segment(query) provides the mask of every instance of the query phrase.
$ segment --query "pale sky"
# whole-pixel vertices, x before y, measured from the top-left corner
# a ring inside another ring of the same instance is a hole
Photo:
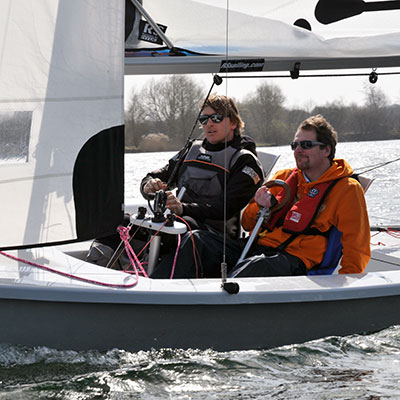
[[[368,76],[356,77],[320,78],[300,78],[296,80],[289,78],[280,78],[268,79],[260,78],[224,79],[224,74],[220,74],[224,82],[219,86],[215,86],[213,91],[222,94],[226,94],[238,100],[242,100],[259,85],[264,81],[278,85],[286,98],[285,108],[295,108],[298,106],[309,109],[316,105],[323,105],[329,102],[340,100],[346,105],[353,103],[362,104],[364,100],[364,89],[365,85],[371,85],[368,80]],[[375,86],[383,90],[389,99],[390,103],[396,103],[400,104],[400,75],[379,75],[380,70],[378,68],[378,80]],[[125,108],[129,103],[130,94],[133,88],[140,89],[145,84],[152,79],[162,79],[163,75],[142,75],[140,76],[125,76]],[[212,83],[212,74],[195,74],[190,76],[200,84],[204,85],[205,90],[207,93]],[[261,75],[271,75],[271,73],[266,72]],[[325,74],[331,71],[324,71]],[[352,73],[355,71],[346,71]],[[314,72],[308,72],[309,75]]]
[[[279,2],[270,0],[196,0],[204,3],[220,7],[230,6],[228,9],[284,21],[291,24],[298,18],[304,18],[311,24],[313,32],[319,34],[325,38],[344,36],[353,36],[355,23],[362,32],[368,35],[400,30],[399,17],[400,11],[365,12],[356,17],[345,19],[334,24],[324,25],[318,22],[314,16],[314,10],[317,0],[283,0]],[[289,78],[282,78],[266,79],[268,83],[274,83],[281,87],[282,91],[286,98],[285,107],[292,108],[298,106],[311,109],[314,105],[323,105],[327,103],[340,100],[347,105],[354,102],[360,105],[363,101],[365,85],[370,85],[367,76],[361,77],[319,78],[300,78],[296,80]],[[241,100],[263,82],[264,79],[248,78],[246,79],[225,79],[221,86],[215,88],[218,93],[225,94]],[[376,84],[388,97],[390,103],[400,103],[400,75],[380,75]],[[160,79],[162,75],[152,76],[143,75],[139,76],[125,76],[125,107],[127,106],[132,88],[139,89],[151,79]],[[212,83],[212,74],[191,75],[196,81],[204,86],[207,93]],[[305,71],[302,75],[324,73],[335,73],[335,71]],[[393,69],[378,69],[376,73],[393,71]],[[341,70],[340,73],[352,73],[361,71],[349,71]],[[259,75],[271,75],[271,73],[265,72]],[[368,69],[362,73],[371,73]]]

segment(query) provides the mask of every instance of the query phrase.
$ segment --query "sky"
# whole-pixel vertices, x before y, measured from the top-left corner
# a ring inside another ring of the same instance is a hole
[[[355,22],[360,24],[366,34],[386,33],[395,30],[400,31],[400,11],[365,12],[356,17],[345,19],[334,24],[324,25],[318,22],[314,15],[314,10],[317,0],[283,0],[279,2],[270,0],[196,0],[204,3],[221,7],[229,6],[229,9],[259,16],[272,18],[292,23],[299,17],[304,18],[310,22],[313,31],[327,39],[331,37],[352,36]],[[259,85],[265,81],[276,84],[281,88],[286,100],[285,106],[289,108],[300,107],[310,109],[314,106],[339,101],[347,105],[352,103],[363,104],[366,89],[369,85],[368,76],[356,77],[324,78],[300,78],[296,80],[289,78],[260,79],[256,78],[238,79],[225,79],[222,74],[223,82],[221,86],[216,87],[216,92],[229,95],[240,101],[244,99]],[[383,91],[387,96],[390,103],[400,103],[400,75],[379,75],[380,72],[390,72],[394,69],[377,69],[378,80],[375,86]],[[162,75],[154,76],[142,75],[140,76],[125,76],[125,108],[129,103],[129,96],[133,88],[140,89],[152,79],[163,79]],[[198,74],[190,76],[208,91],[212,83],[212,74]],[[366,74],[372,72],[367,70],[359,71],[342,71],[342,73],[359,72]],[[264,72],[258,75],[271,75],[271,73]],[[335,71],[322,71],[326,73],[335,73]],[[314,73],[304,71],[304,75]]]
[[[265,81],[275,84],[281,88],[282,92],[286,99],[285,107],[290,108],[295,108],[299,107],[312,110],[313,106],[339,101],[346,105],[353,103],[360,104],[364,103],[365,91],[371,84],[369,83],[368,76],[354,77],[320,78],[300,78],[296,80],[289,78],[273,78],[275,79],[262,78],[224,79],[224,75],[221,75],[223,82],[220,86],[215,86],[213,91],[222,94],[226,94],[240,101],[244,99],[259,85]],[[396,103],[400,104],[400,75],[379,75],[380,70],[377,70],[378,80],[374,86],[380,89],[387,95],[390,103]],[[148,75],[142,75],[140,76],[125,76],[125,107],[129,106],[129,100],[132,89],[139,90],[152,79],[164,79],[165,75],[154,76]],[[208,91],[212,83],[212,74],[194,74],[190,76]],[[266,72],[261,75],[271,75]],[[370,71],[364,71],[362,73],[369,73]],[[355,73],[353,71],[342,71],[347,72]],[[323,71],[328,74],[331,71]]]

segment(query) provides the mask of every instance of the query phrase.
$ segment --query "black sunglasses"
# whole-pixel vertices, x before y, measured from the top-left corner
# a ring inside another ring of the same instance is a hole
[[[223,121],[224,117],[224,116],[220,114],[214,113],[215,114],[208,115],[204,114],[199,116],[198,121],[203,125],[207,124],[209,118],[212,122],[216,123],[220,123]]]
[[[294,141],[290,143],[291,148],[293,151],[296,150],[297,146],[300,145],[302,149],[307,150],[319,145],[320,146],[326,146],[326,144],[321,142],[308,140],[303,140],[298,142]]]

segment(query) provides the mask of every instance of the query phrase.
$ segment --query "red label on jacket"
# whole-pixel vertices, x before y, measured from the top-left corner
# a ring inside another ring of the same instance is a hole
[[[288,232],[299,233],[304,231],[311,225],[325,196],[325,194],[331,185],[331,181],[328,182],[320,183],[311,188],[307,194],[293,205],[286,215],[283,225],[283,229]]]

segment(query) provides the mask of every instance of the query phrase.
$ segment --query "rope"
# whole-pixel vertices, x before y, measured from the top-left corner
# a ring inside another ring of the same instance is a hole
[[[376,164],[368,166],[363,167],[356,169],[357,171],[361,169],[367,168],[367,169],[360,172],[358,172],[358,175],[364,174],[371,171],[381,167],[385,166],[389,164],[400,160],[400,157],[389,161]]]
[[[157,235],[162,229],[166,224],[167,223],[167,219],[160,228],[151,238],[146,244],[144,247],[143,245],[143,247],[138,254],[139,257],[143,252],[151,243]]]
[[[13,260],[45,270],[49,272],[55,273],[62,276],[92,284],[108,287],[119,288],[130,288],[135,286],[138,282],[138,275],[136,275],[135,283],[129,284],[113,284],[90,279],[81,277],[61,271],[30,261],[8,254],[0,250],[0,254]]]
[[[110,268],[113,269],[113,268],[120,257],[124,251],[124,248],[120,249],[123,242],[121,241],[118,246],[114,253],[111,257],[109,261],[106,266],[106,268]],[[143,223],[143,221],[141,224],[137,226],[135,231],[134,232],[131,236],[129,240],[130,243],[138,231],[141,227]],[[132,224],[127,225],[129,226],[132,227]],[[118,255],[117,253],[118,251]]]
[[[221,277],[222,285],[226,282],[227,278],[226,257],[226,253],[227,223],[227,174],[224,170],[223,193],[224,204],[223,213],[224,228],[223,233],[223,253],[221,265]],[[229,15],[230,9],[229,0],[226,0],[226,20],[225,43],[225,59],[228,60],[229,58]],[[226,149],[228,144],[227,135],[227,131],[228,127],[225,122],[225,147]],[[225,92],[226,97],[228,97],[228,81],[226,81]],[[225,151],[224,164],[227,169],[227,154]],[[225,111],[225,115],[228,116],[228,104],[227,102]],[[228,75],[228,70],[225,71],[225,77],[229,76]]]
[[[399,230],[388,227],[386,230],[386,232],[388,235],[393,237],[397,239],[400,239],[400,232]]]
[[[400,239],[400,230],[394,228],[388,227],[384,228],[381,228],[375,233],[371,235],[371,239],[382,233],[386,233],[388,235],[397,239]],[[376,242],[378,243],[372,243],[371,241],[371,245],[376,246],[383,245],[381,246],[386,246],[386,244],[380,241]]]
[[[143,247],[137,255],[137,259],[151,243],[156,236],[160,232],[167,222],[167,219],[162,226],[160,228],[151,238]],[[134,237],[135,233],[139,230],[137,229],[143,225],[141,224],[140,224],[128,241],[129,246],[131,249],[130,242]],[[131,267],[131,264],[134,269],[134,264],[130,263],[130,264],[126,266],[123,270],[124,272],[131,273],[129,269],[130,265]],[[115,261],[118,259],[124,250],[121,250],[121,251]],[[137,262],[143,267],[144,262]],[[130,231],[130,229],[132,225],[130,224],[129,223],[128,227]],[[133,250],[132,248],[133,255],[134,254],[135,254]],[[115,262],[112,264],[114,265]],[[135,270],[131,271],[134,272],[134,271]]]
[[[147,278],[149,277],[148,276],[146,272],[131,246],[129,241],[130,237],[129,235],[130,229],[130,227],[126,227],[121,225],[118,227],[118,231],[120,235],[121,240],[124,242],[125,246],[125,250],[136,275],[137,277],[140,273],[141,274]],[[139,272],[138,270],[135,263],[136,262],[139,269]]]
[[[177,262],[177,258],[181,242],[181,236],[182,235],[178,234],[178,242],[177,247],[175,253],[174,259],[171,271],[170,279],[173,279],[174,274],[175,270],[176,262]]]
[[[196,248],[195,243],[193,237],[193,233],[189,224],[181,217],[177,215],[175,216],[182,221],[184,223],[185,223],[190,233],[190,237],[192,242],[193,250],[193,255],[195,264],[196,278],[200,277],[199,276],[198,271],[198,266],[196,254]]]

